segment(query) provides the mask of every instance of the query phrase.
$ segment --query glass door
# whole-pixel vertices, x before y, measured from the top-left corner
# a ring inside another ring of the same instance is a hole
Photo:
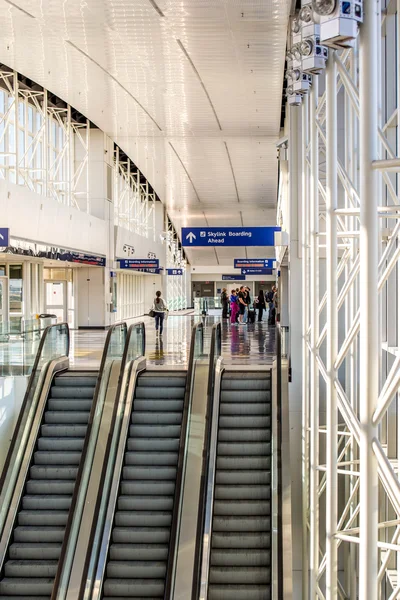
[[[57,318],[57,322],[66,322],[67,318],[67,281],[45,281],[45,314],[54,314]]]
[[[0,331],[2,331],[9,320],[9,282],[8,277],[0,276]]]

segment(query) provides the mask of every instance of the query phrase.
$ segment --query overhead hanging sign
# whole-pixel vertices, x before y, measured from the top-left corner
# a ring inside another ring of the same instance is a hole
[[[241,271],[242,275],[270,275],[274,274],[272,269],[264,268],[242,268]]]
[[[177,269],[170,268],[166,270],[166,274],[169,276],[182,276],[183,274],[183,269]]]
[[[181,231],[181,236],[182,246],[189,247],[207,246],[205,247],[222,246],[274,246],[274,238],[275,232],[280,231],[280,227],[220,227],[222,228],[214,227],[205,228],[195,227],[184,227]]]
[[[243,258],[245,259],[234,259],[234,268],[267,268],[272,269],[274,265],[275,260],[274,258],[262,259],[249,259]]]
[[[10,232],[9,228],[0,228],[0,247],[8,247],[10,244]]]
[[[124,269],[136,269],[140,270],[143,269],[159,269],[159,259],[119,259],[119,268]]]
[[[245,275],[222,275],[222,281],[245,281],[246,279]]]

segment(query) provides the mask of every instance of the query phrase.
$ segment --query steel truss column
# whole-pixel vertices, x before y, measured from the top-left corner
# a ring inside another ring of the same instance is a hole
[[[360,600],[378,600],[378,585],[377,581],[378,561],[378,464],[373,448],[373,444],[378,432],[373,420],[378,394],[379,370],[379,327],[377,315],[378,249],[378,237],[379,221],[377,217],[378,199],[378,178],[377,171],[371,168],[372,162],[378,158],[378,88],[380,84],[378,63],[379,49],[378,33],[380,25],[380,0],[365,0],[365,10],[364,21],[360,33],[360,229],[360,567],[359,596]]]
[[[310,245],[310,483],[310,506],[309,510],[310,530],[310,575],[309,598],[313,600],[317,597],[319,562],[319,475],[319,375],[318,358],[319,352],[318,348],[319,328],[319,288],[318,243],[319,221],[319,193],[318,188],[319,172],[317,115],[318,99],[318,77],[314,76],[310,98],[310,174],[310,196],[309,219]]]
[[[326,161],[327,180],[326,193],[326,257],[327,321],[327,433],[326,496],[326,597],[332,600],[337,600],[337,542],[335,537],[337,528],[338,493],[337,488],[337,445],[338,441],[337,432],[337,397],[335,384],[337,371],[335,365],[337,355],[338,335],[337,280],[338,249],[337,244],[337,227],[335,211],[337,207],[337,75],[335,59],[331,50],[326,75],[326,142],[327,146]]]

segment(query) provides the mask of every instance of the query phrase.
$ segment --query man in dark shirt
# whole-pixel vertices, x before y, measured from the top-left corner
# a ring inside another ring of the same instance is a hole
[[[239,321],[237,321],[241,324],[244,324],[244,320],[245,312],[247,307],[245,290],[244,286],[242,286],[238,294],[239,310]]]

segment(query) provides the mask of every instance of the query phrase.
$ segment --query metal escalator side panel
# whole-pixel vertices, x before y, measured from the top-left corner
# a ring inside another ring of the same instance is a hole
[[[113,436],[111,440],[111,447],[116,447],[115,461],[108,461],[105,482],[111,482],[111,488],[103,489],[102,501],[98,512],[105,513],[104,526],[99,522],[93,537],[94,545],[99,544],[99,554],[91,554],[85,588],[82,592],[81,597],[87,599],[98,600],[101,594],[107,561],[114,517],[118,496],[122,469],[124,461],[125,451],[131,419],[132,409],[138,377],[146,369],[146,362],[144,358],[140,358],[126,368],[123,378],[119,403],[124,405],[121,422],[114,427]],[[91,575],[95,568],[95,573],[93,581]]]
[[[206,492],[206,501],[204,507],[199,507],[199,523],[198,536],[201,536],[201,543],[200,552],[198,556],[201,561],[201,570],[198,583],[194,574],[194,586],[192,592],[192,600],[207,598],[210,558],[212,525],[214,498],[216,460],[218,436],[218,429],[220,398],[222,377],[224,370],[223,359],[219,358],[216,363],[215,368],[212,413],[210,416],[210,425],[208,459],[208,464],[204,466],[206,481],[205,480]]]
[[[67,369],[69,364],[68,359],[64,357],[52,361],[41,371],[36,389],[34,394],[34,398],[27,417],[21,424],[24,428],[22,439],[15,462],[8,465],[8,470],[12,471],[11,477],[4,476],[4,495],[0,511],[1,519],[0,558],[0,571],[2,570],[13,528],[28,472],[30,467],[33,453],[42,422],[44,412],[53,380],[56,374]],[[15,463],[20,465],[19,470],[15,469]]]

